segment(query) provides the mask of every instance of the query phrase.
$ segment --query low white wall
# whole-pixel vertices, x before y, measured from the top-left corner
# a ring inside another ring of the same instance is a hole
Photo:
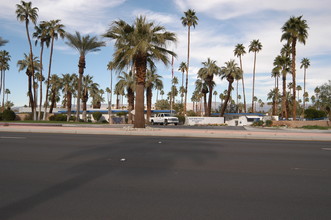
[[[186,117],[185,120],[185,125],[200,125],[217,124],[224,124],[224,117]]]

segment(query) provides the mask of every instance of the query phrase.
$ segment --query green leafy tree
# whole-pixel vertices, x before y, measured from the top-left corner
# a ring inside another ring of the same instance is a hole
[[[292,53],[291,71],[293,84],[293,88],[296,88],[296,46],[297,42],[304,44],[305,44],[308,37],[308,30],[309,28],[306,20],[302,19],[302,16],[296,17],[292,16],[282,27],[282,31],[283,33],[281,37],[281,41],[285,40],[291,43],[292,50],[291,55]],[[293,101],[292,116],[295,121],[296,119],[296,91],[297,90],[293,89],[293,97],[292,95]]]
[[[195,11],[191,9],[187,10],[189,11],[184,12],[184,16],[181,19],[183,26],[188,28],[188,48],[187,57],[187,61],[186,66],[187,64],[186,73],[185,93],[184,106],[184,115],[186,114],[187,104],[187,100],[188,82],[188,76],[190,60],[190,37],[191,27],[195,28],[195,27],[198,23],[198,18]]]
[[[69,121],[71,116],[72,104],[72,96],[75,91],[77,88],[77,84],[78,78],[77,74],[63,74],[62,77],[62,82],[63,86],[62,87],[62,91],[64,94],[66,102],[67,114],[67,121]]]
[[[125,67],[131,67],[133,64],[136,77],[136,94],[135,115],[134,128],[145,128],[144,107],[144,94],[147,66],[148,62],[152,67],[155,61],[160,61],[166,65],[171,64],[167,55],[176,56],[176,54],[166,48],[171,42],[176,42],[176,38],[175,34],[167,31],[163,26],[157,25],[153,22],[147,21],[146,17],[142,16],[137,17],[133,25],[128,24],[122,20],[115,21],[110,27],[104,36],[115,40],[115,49],[113,62],[117,69],[122,69]]]
[[[99,85],[93,81],[93,76],[87,75],[83,77],[82,82],[82,91],[81,98],[82,96],[82,101],[83,115],[82,113],[83,121],[86,122],[87,122],[87,104],[89,97],[90,94],[97,93]]]
[[[262,45],[260,41],[258,40],[255,40],[251,41],[251,42],[249,46],[249,52],[253,52],[254,54],[254,59],[253,76],[253,80],[252,97],[252,111],[254,111],[254,101],[253,101],[255,89],[255,80],[256,64],[256,54],[260,51],[262,50]]]
[[[79,121],[80,115],[80,103],[81,99],[82,83],[83,78],[84,70],[86,66],[86,55],[91,52],[95,52],[100,50],[100,48],[106,45],[104,41],[99,41],[97,37],[92,37],[89,35],[82,36],[78,31],[74,35],[69,33],[66,34],[67,41],[66,44],[75,49],[79,52],[79,60],[78,64],[79,70],[78,89],[77,96],[76,119],[76,121]]]
[[[53,111],[53,108],[56,108],[56,104],[60,99],[60,93],[59,93],[62,88],[63,84],[63,82],[61,78],[57,75],[56,74],[52,74],[49,80],[50,81],[45,83],[48,83],[50,86],[50,94],[49,99],[51,103],[49,111],[50,115]]]
[[[156,84],[160,84],[159,85],[163,84],[161,78],[163,77],[155,73],[155,70],[148,70],[146,76],[146,86],[145,84],[146,89],[146,93],[147,109],[147,115],[146,119],[148,123],[149,123],[151,115],[152,97],[152,92]]]
[[[184,73],[187,72],[187,66],[185,62],[181,62],[178,70],[182,72],[182,85],[183,89],[181,90],[185,93],[182,95],[186,96],[185,95],[186,92],[185,92],[184,81]],[[181,103],[183,103],[183,99],[184,97],[181,97]]]
[[[5,85],[5,71],[8,70],[9,70],[9,61],[11,60],[11,56],[10,56],[8,51],[4,50],[3,50],[1,51],[0,52],[0,86],[0,94],[1,96],[1,92],[6,90]],[[5,91],[3,94],[2,107],[3,109],[5,104],[4,102]]]

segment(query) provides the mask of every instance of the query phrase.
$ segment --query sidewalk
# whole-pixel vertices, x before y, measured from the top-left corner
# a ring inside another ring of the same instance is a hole
[[[245,127],[245,130],[208,129],[208,128],[191,129],[188,127],[182,126],[177,128],[163,127],[165,128],[153,127],[147,127],[143,129],[136,129],[129,125],[77,125],[65,124],[61,125],[57,124],[16,124],[0,123],[0,132],[17,132],[40,133],[51,133],[74,134],[89,134],[112,135],[128,135],[151,136],[183,137],[219,138],[225,138],[230,139],[234,138],[239,139],[256,139],[279,140],[291,140],[314,141],[331,141],[331,130],[315,130],[293,129],[283,129],[263,128]]]

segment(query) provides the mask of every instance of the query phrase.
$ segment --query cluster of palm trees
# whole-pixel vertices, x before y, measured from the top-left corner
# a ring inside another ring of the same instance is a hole
[[[288,119],[291,115],[294,120],[296,120],[298,108],[297,103],[299,103],[299,97],[297,101],[297,94],[296,92],[302,90],[301,86],[297,86],[296,79],[296,48],[297,42],[305,44],[308,37],[308,29],[307,20],[302,19],[302,16],[297,17],[292,17],[283,25],[282,30],[283,33],[281,37],[281,41],[286,41],[281,50],[280,53],[274,60],[272,72],[271,76],[275,78],[275,88],[269,92],[269,99],[272,99],[272,111],[273,115],[278,115],[278,109],[279,97],[281,96],[280,116],[284,118]],[[310,65],[310,61],[308,58],[304,58],[301,60],[301,64],[300,68],[304,68],[304,76],[303,109],[307,108],[305,104],[308,99],[308,94],[306,91],[306,70]],[[281,75],[282,79],[282,95],[279,94],[279,85],[278,80]],[[292,82],[287,85],[287,77],[288,73],[292,75]]]
[[[103,35],[103,37],[115,40],[113,57],[107,66],[111,72],[114,70],[121,73],[119,80],[115,87],[115,94],[123,94],[126,90],[128,101],[128,108],[130,113],[129,122],[133,121],[134,112],[134,127],[139,128],[145,127],[144,109],[145,91],[147,104],[147,120],[150,116],[152,89],[162,90],[163,86],[161,78],[156,72],[155,62],[160,61],[166,65],[170,64],[169,57],[176,58],[176,53],[166,48],[169,44],[177,41],[175,34],[167,31],[164,27],[147,20],[145,16],[138,16],[131,25],[123,20],[114,21]],[[66,33],[60,20],[43,21],[37,26],[38,8],[32,7],[32,3],[22,1],[17,6],[16,14],[18,20],[25,23],[27,37],[30,49],[30,54],[24,54],[25,58],[18,62],[19,70],[25,70],[28,80],[28,95],[34,119],[37,120],[37,90],[36,81],[39,81],[39,110],[38,119],[41,120],[41,108],[43,104],[42,85],[45,80],[47,85],[46,90],[44,116],[45,120],[49,100],[55,100],[54,93],[56,77],[51,72],[54,42],[59,38],[65,38],[68,45],[79,52],[77,86],[73,88],[69,83],[63,87],[67,102],[71,104],[71,95],[75,93],[77,97],[76,121],[80,119],[80,104],[86,105],[88,94],[84,89],[88,79],[84,80],[84,70],[86,66],[86,55],[91,52],[98,51],[101,47],[105,46],[105,42],[89,35],[82,36],[78,31],[74,34]],[[243,44],[237,44],[234,51],[234,55],[239,58],[240,66],[233,60],[226,62],[223,67],[218,67],[216,61],[209,59],[202,63],[203,67],[197,73],[198,78],[192,100],[196,101],[203,97],[205,105],[205,115],[210,117],[212,106],[212,95],[216,97],[217,91],[213,91],[215,86],[214,76],[218,76],[228,81],[227,93],[224,97],[224,103],[221,108],[220,115],[223,115],[231,98],[232,84],[237,80],[237,106],[239,97],[238,90],[240,79],[242,83],[244,107],[242,111],[247,112],[247,108],[242,59],[246,52]],[[306,43],[308,25],[301,17],[291,17],[282,28],[283,33],[281,40],[286,40],[287,42],[280,56],[275,59],[275,67],[272,73],[276,75],[281,72],[283,77],[283,82],[286,86],[286,73],[291,73],[293,77],[293,88],[296,88],[296,72],[295,68],[296,42]],[[199,21],[194,10],[189,9],[181,19],[182,25],[188,29],[187,61],[180,64],[179,69],[182,73],[182,80],[180,89],[181,99],[183,106],[183,114],[186,115],[187,108],[188,78],[190,59],[190,37],[191,27],[195,28]],[[254,99],[256,63],[257,53],[263,48],[260,40],[252,40],[249,46],[249,51],[254,53],[252,101],[251,111],[254,111],[255,100]],[[33,55],[32,45],[29,32],[29,26],[30,22],[36,26],[33,36],[36,40],[35,45],[40,44],[40,55],[39,59]],[[50,48],[47,79],[43,75],[43,54],[45,46]],[[174,85],[178,83],[178,78],[173,78],[173,84],[170,95],[170,102],[174,103],[174,97],[179,93]],[[293,89],[292,113],[294,120],[296,116],[296,89]],[[287,116],[286,103],[283,91],[282,108],[282,115]],[[70,75],[63,76],[63,82],[69,82]],[[107,91],[111,96],[114,92],[111,85]],[[309,65],[306,61],[303,65],[305,72]],[[0,43],[5,44],[6,40],[0,39]],[[111,109],[111,97],[109,103],[109,113]],[[277,96],[274,102],[277,106]],[[83,119],[87,114],[83,112]],[[304,84],[304,95],[306,88]],[[278,82],[276,91],[278,92]],[[186,76],[184,81],[185,72]]]
[[[7,93],[7,103],[8,101],[8,94],[10,94],[10,90],[5,87],[5,74],[6,70],[9,70],[9,62],[11,59],[11,57],[8,51],[4,50],[1,50],[0,53],[0,92],[0,98],[2,93],[3,96],[2,101],[2,109],[4,109],[6,105],[4,99],[5,101],[5,96]],[[5,44],[9,41],[3,40],[1,37],[0,40],[0,46],[6,45]],[[9,104],[8,102],[7,104]]]

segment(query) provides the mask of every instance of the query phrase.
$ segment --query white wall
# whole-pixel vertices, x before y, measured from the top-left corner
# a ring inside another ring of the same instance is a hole
[[[185,125],[198,125],[219,124],[224,124],[224,117],[186,117],[185,120]]]

